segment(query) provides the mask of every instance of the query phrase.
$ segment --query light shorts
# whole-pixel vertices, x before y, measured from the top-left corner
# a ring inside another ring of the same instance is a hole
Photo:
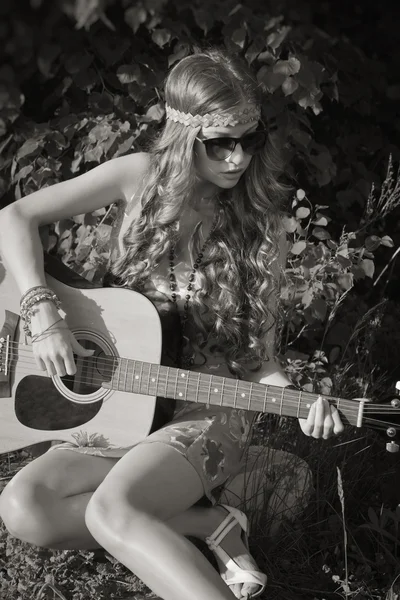
[[[176,412],[173,420],[151,434],[138,444],[144,444],[156,442],[163,443],[174,448],[184,456],[196,470],[203,484],[205,494],[214,505],[218,500],[217,489],[238,473],[241,467],[241,462],[250,439],[252,427],[256,413],[247,411],[216,406],[193,403],[185,406]],[[50,449],[68,449],[87,454],[108,457],[121,457],[128,452],[133,446],[125,448],[113,448],[96,445],[96,440],[88,440],[84,436],[79,438],[75,436],[77,443],[64,443],[54,446]]]

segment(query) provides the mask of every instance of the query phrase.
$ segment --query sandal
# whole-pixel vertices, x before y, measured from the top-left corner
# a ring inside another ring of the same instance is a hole
[[[267,581],[267,577],[263,572],[252,570],[246,570],[239,566],[234,559],[229,556],[226,551],[220,547],[220,543],[231,530],[239,523],[242,530],[241,534],[242,540],[247,550],[249,551],[248,534],[248,520],[246,516],[242,511],[224,504],[219,504],[229,513],[226,517],[214,532],[205,540],[207,545],[226,566],[227,570],[234,572],[233,576],[229,578],[224,574],[220,575],[228,586],[241,583],[253,583],[261,586],[261,589],[251,596],[251,598],[257,597],[263,593],[265,589]]]

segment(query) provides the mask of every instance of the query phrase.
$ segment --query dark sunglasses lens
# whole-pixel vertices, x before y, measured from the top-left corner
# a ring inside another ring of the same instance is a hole
[[[229,157],[235,148],[235,140],[227,137],[228,138],[219,138],[205,141],[207,156],[212,160],[223,160]],[[253,155],[261,151],[264,147],[267,135],[265,131],[256,131],[245,135],[241,139],[241,145],[244,152]]]
[[[248,153],[252,155],[256,154],[264,148],[266,140],[266,132],[262,131],[256,131],[243,136],[241,144],[244,152]]]
[[[235,145],[235,141],[230,138],[218,138],[220,139],[209,140],[205,141],[207,156],[212,160],[223,160],[229,157],[233,150]]]

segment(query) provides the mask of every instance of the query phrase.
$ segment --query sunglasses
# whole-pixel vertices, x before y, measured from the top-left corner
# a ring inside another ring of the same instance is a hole
[[[205,145],[206,153],[208,158],[214,161],[221,161],[227,159],[234,151],[239,142],[243,150],[243,151],[251,155],[254,155],[258,153],[264,148],[268,134],[266,130],[258,130],[246,134],[240,138],[226,137],[222,137],[203,139],[196,137],[196,139]]]

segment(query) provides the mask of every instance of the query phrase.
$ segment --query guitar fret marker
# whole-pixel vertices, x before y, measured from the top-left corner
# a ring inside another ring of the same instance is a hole
[[[139,375],[135,375],[135,379],[138,380],[139,379]]]
[[[219,391],[218,388],[214,388],[214,392],[217,393]]]
[[[152,379],[151,377],[151,381],[154,382],[157,380],[153,377]]]
[[[241,397],[244,398],[245,398],[246,394],[245,396],[245,393],[241,393]]]
[[[181,373],[181,377],[184,378],[185,378],[186,374],[185,373]]]
[[[308,403],[306,406],[307,409],[310,409],[311,408],[311,404]]]
[[[180,392],[177,394],[181,397],[184,395],[182,394],[184,393]]]
[[[277,401],[275,397],[274,396],[271,400],[272,403],[276,403],[276,401]]]

